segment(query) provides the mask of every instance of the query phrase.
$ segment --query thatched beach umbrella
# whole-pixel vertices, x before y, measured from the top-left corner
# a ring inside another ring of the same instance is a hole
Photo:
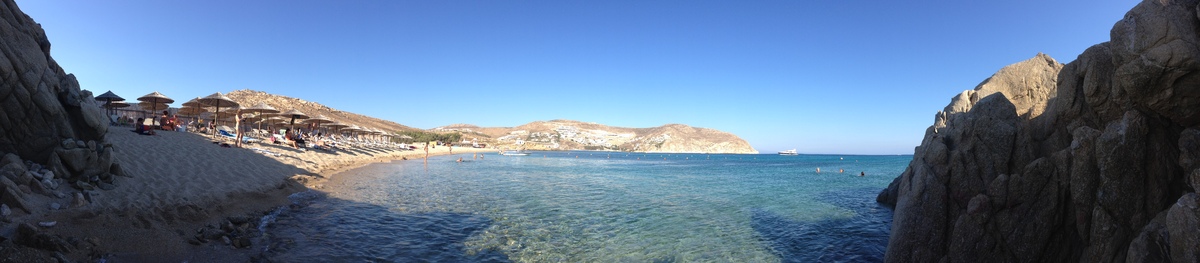
[[[130,104],[129,104],[123,100],[116,100],[105,104],[104,107],[110,109],[114,109],[125,108],[130,106]]]
[[[332,133],[337,133],[340,128],[348,127],[349,125],[334,121],[326,124],[324,126],[334,129]]]
[[[125,99],[115,94],[110,90],[94,98],[98,101],[105,101],[104,107],[109,110],[109,114],[113,114],[111,112],[114,107],[109,106],[112,102],[117,101],[123,101]]]
[[[335,122],[333,120],[329,119],[322,115],[318,115],[305,120],[306,123],[313,124],[315,125],[315,128],[320,128],[321,123],[322,124]]]
[[[148,102],[151,106],[148,107],[157,107],[156,103],[157,104],[161,103],[165,104],[169,104],[174,102],[174,100],[156,91],[138,98],[137,100],[143,102]],[[150,109],[152,112],[157,110],[155,109]],[[144,110],[147,107],[143,107]]]
[[[357,132],[362,130],[359,126],[355,125],[350,125],[350,126],[344,128],[342,131],[350,133],[349,137],[354,137],[356,133]]]
[[[196,98],[190,100],[182,104],[183,107],[203,107],[208,106],[201,103],[200,102],[201,98],[200,97],[196,97]]]
[[[211,95],[205,97],[198,100],[198,102],[204,105],[210,106],[215,108],[215,111],[218,115],[220,112],[222,107],[231,108],[239,106],[239,104],[221,93],[218,92]],[[217,115],[213,115],[213,122],[216,122]],[[214,133],[215,136],[215,130]]]
[[[268,117],[263,119],[260,123],[264,123],[268,125],[269,127],[277,124],[281,124],[286,122],[289,120],[282,117],[276,116],[271,116],[273,117]]]
[[[162,110],[168,109],[169,107],[170,106],[165,103],[157,103],[143,102],[139,102],[138,105],[141,109],[153,112],[157,111]]]
[[[294,131],[294,128],[295,120],[300,119],[302,120],[310,118],[307,115],[295,109],[293,109],[282,113],[279,115],[290,118],[290,120],[289,124]]]
[[[260,103],[253,106],[241,109],[245,113],[249,113],[268,114],[279,113],[280,111],[271,106],[264,103]]]

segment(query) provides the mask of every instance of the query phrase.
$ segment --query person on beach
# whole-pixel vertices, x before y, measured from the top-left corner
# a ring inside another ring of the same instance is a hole
[[[241,109],[238,109],[235,113],[235,127],[234,127],[236,134],[235,139],[236,141],[234,146],[240,148],[242,143],[244,132],[242,132],[241,121],[242,120]]]
[[[425,143],[424,148],[425,154],[424,161],[427,163],[429,155],[429,142]]]
[[[160,122],[160,128],[164,130],[174,130],[174,123],[170,120],[169,115],[169,111],[163,111],[162,117],[161,115],[160,117],[161,121]]]
[[[306,145],[307,137],[302,133],[298,133],[295,137],[294,143],[296,147],[297,148],[306,147],[307,143]]]
[[[151,130],[144,124],[145,120],[144,118],[138,118],[136,123],[135,126],[135,132],[139,134],[146,135],[155,135],[155,131]]]

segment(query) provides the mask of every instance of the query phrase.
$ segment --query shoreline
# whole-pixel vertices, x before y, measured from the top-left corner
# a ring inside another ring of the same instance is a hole
[[[329,192],[324,185],[338,174],[368,165],[402,160],[419,161],[425,156],[424,149],[402,150],[378,146],[349,147],[335,151],[299,150],[285,146],[266,143],[244,144],[242,148],[226,148],[218,144],[226,140],[192,133],[163,131],[153,136],[136,135],[125,127],[112,127],[105,138],[114,148],[114,161],[122,167],[124,175],[117,175],[111,190],[79,190],[65,184],[54,191],[60,194],[27,195],[26,200],[33,209],[27,213],[16,212],[6,219],[11,221],[0,232],[14,234],[23,223],[33,226],[46,222],[55,222],[52,227],[35,227],[39,233],[55,237],[70,245],[56,252],[41,250],[26,250],[31,259],[64,258],[72,260],[167,261],[247,261],[261,253],[266,244],[240,243],[254,238],[258,222],[264,215],[291,204],[289,195],[306,191]],[[496,152],[492,149],[455,147],[451,153],[447,147],[430,148],[429,156]],[[210,231],[222,228],[227,231],[215,234]]]

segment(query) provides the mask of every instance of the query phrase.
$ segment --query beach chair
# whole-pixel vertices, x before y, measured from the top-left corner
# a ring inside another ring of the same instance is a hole
[[[225,130],[218,130],[218,134],[222,137],[226,139],[232,140],[236,140],[236,135]],[[252,137],[243,136],[242,141],[245,143],[256,143],[260,141],[258,139],[250,138]]]

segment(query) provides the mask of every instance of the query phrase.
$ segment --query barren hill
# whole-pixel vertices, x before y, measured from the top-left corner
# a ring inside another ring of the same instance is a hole
[[[238,90],[225,94],[229,97],[244,106],[251,106],[260,103],[265,103],[281,111],[296,109],[310,116],[322,115],[333,120],[347,124],[357,125],[361,127],[370,128],[376,128],[388,131],[408,131],[421,130],[389,121],[359,114],[334,109],[319,103],[307,101],[301,99],[271,94],[262,91],[246,90]]]
[[[515,127],[479,127],[474,125],[462,124],[449,125],[432,129],[436,131],[457,131],[467,133],[478,133],[490,138],[488,141],[502,148],[522,148],[534,150],[610,150],[644,152],[737,153],[758,153],[747,142],[735,135],[714,129],[692,127],[681,124],[672,124],[651,128],[636,128],[614,127],[601,124],[567,120],[553,120],[549,121],[538,121]]]

